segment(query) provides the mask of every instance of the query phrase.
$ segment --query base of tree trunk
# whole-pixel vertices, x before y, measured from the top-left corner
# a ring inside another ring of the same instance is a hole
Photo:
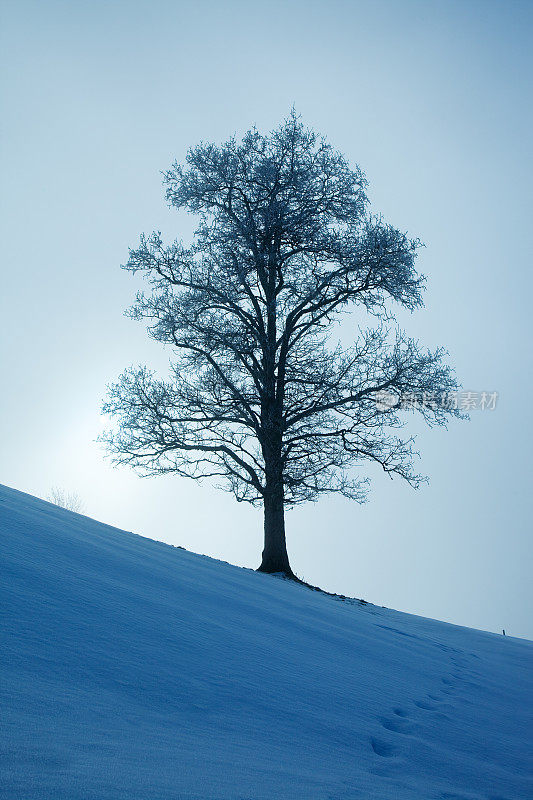
[[[269,574],[281,574],[288,578],[295,580],[298,580],[294,574],[288,562],[285,564],[280,563],[279,560],[266,559],[263,557],[262,563],[257,569],[257,571]]]

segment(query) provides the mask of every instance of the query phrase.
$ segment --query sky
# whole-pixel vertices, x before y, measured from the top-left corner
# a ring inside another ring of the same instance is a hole
[[[465,391],[499,393],[496,409],[472,412],[469,422],[452,422],[447,430],[417,426],[420,468],[431,480],[418,491],[371,470],[372,490],[365,506],[332,496],[287,512],[287,539],[292,568],[310,583],[384,606],[473,627],[533,638],[531,457],[533,384],[531,365],[532,215],[531,105],[533,2],[421,0],[286,2],[80,2],[5,0],[0,21],[2,122],[2,277],[0,293],[0,482],[44,498],[54,485],[79,494],[89,517],[249,568],[259,565],[262,546],[262,513],[207,485],[172,476],[144,479],[106,462],[96,436],[107,426],[99,411],[107,386],[130,364],[145,364],[165,374],[169,355],[147,337],[142,325],[123,316],[141,282],[119,268],[141,233],[159,229],[167,239],[190,237],[194,222],[166,208],[160,173],[200,140],[221,142],[256,125],[264,133],[279,125],[293,105],[306,124],[322,134],[367,175],[372,209],[425,243],[417,267],[428,277],[424,310],[400,316],[405,330],[428,347],[443,345]]]

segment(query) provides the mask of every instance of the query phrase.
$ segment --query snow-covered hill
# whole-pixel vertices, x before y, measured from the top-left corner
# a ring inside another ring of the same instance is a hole
[[[0,527],[2,559],[2,780],[0,796],[12,800],[261,800],[448,799],[516,800],[533,797],[530,756],[532,739],[532,643],[458,627],[372,606],[339,601],[278,578],[241,569],[109,527],[3,486],[0,490]]]

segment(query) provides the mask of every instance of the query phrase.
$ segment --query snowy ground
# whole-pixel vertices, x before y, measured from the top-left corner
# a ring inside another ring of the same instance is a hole
[[[0,528],[2,559],[2,741],[0,797],[12,800],[267,800],[374,800],[504,800],[533,797],[531,766],[533,643],[458,627],[371,606],[338,601],[283,580],[238,568],[118,530],[0,486]]]

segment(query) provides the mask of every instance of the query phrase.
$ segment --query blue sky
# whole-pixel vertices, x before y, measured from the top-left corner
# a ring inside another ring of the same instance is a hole
[[[384,605],[462,624],[531,637],[531,406],[533,399],[531,364],[531,104],[533,4],[518,2],[270,2],[19,2],[5,2],[2,21],[2,226],[0,482],[44,497],[55,484],[80,493],[89,516],[242,565],[257,567],[261,549],[261,513],[207,486],[176,478],[143,479],[105,464],[95,438],[105,425],[99,412],[106,385],[131,363],[145,363],[165,371],[168,356],[121,312],[133,301],[137,281],[119,268],[141,232],[160,228],[168,238],[191,235],[192,222],[166,209],[159,174],[200,140],[222,141],[255,125],[266,132],[278,124],[294,104],[304,120],[366,172],[373,209],[426,243],[418,265],[428,278],[425,310],[401,317],[406,330],[429,346],[445,345],[465,390],[500,392],[496,411],[474,412],[469,423],[452,423],[448,431],[419,429],[420,468],[430,476],[430,484],[416,492],[375,472],[370,500],[363,508],[341,498],[328,498],[288,513],[288,547],[294,569],[312,583]]]

